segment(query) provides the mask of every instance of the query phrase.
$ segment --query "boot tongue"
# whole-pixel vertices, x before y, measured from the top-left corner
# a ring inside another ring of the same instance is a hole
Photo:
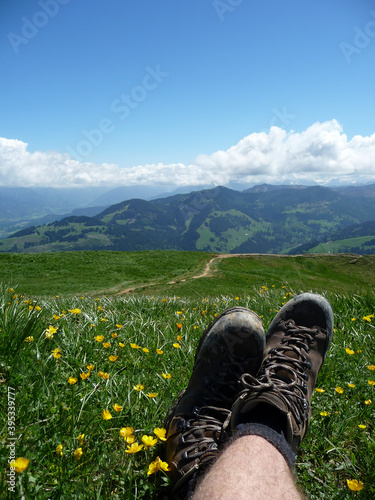
[[[276,378],[283,382],[290,384],[295,380],[295,368],[293,362],[290,362],[290,360],[301,360],[302,356],[300,354],[298,349],[288,346],[288,342],[282,341],[280,346],[277,348],[277,359],[274,365],[272,370]],[[283,321],[280,325],[280,335],[283,339],[287,340],[289,336],[287,332],[292,328],[298,328],[296,325],[294,320],[288,319],[290,320]],[[290,370],[279,365],[290,366]]]
[[[275,367],[273,371],[275,377],[285,383],[289,384],[295,381],[295,369],[293,366],[293,364],[288,362],[289,359],[299,360],[300,356],[293,350],[291,349],[287,351],[287,353],[282,361],[282,364],[288,366],[290,365],[290,369],[285,368],[281,366],[282,367]]]

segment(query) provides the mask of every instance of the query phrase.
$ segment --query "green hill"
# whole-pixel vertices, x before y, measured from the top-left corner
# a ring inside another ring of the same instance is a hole
[[[142,250],[194,250],[230,253],[286,253],[309,241],[327,241],[328,236],[338,230],[371,220],[375,213],[375,198],[371,196],[355,196],[355,188],[350,193],[350,203],[347,193],[321,187],[304,187],[266,186],[261,189],[252,189],[242,192],[220,187],[148,201],[137,199],[128,200],[111,206],[94,217],[74,216],[41,226],[24,229],[11,237],[0,241],[0,252],[37,252],[87,250],[137,251]],[[375,185],[366,189],[375,193]]]
[[[339,255],[310,255],[298,256],[214,254],[202,252],[161,251],[127,252],[59,252],[30,254],[26,253],[20,254],[8,253],[0,254],[0,271],[1,281],[30,295],[41,297],[76,295],[112,295],[130,293],[134,295],[189,296],[197,297],[229,295],[247,295],[251,290],[286,286],[295,292],[311,290],[321,292],[357,293],[375,286],[375,256],[363,256],[347,254]]]
[[[291,254],[302,253],[354,253],[366,255],[375,254],[375,221],[368,221],[363,223],[349,226],[334,232],[326,237],[323,241],[311,241],[303,245],[297,247],[289,252]]]

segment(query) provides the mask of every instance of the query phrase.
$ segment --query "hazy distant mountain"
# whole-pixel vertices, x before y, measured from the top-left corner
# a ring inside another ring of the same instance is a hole
[[[277,185],[261,184],[252,187],[245,190],[245,192],[254,193],[259,193],[273,191],[283,189],[304,189],[308,186],[300,185]]]
[[[95,205],[94,200],[102,193],[104,188],[75,188],[69,189],[61,188],[30,188],[8,187],[0,187],[0,237],[4,237],[12,233],[21,228],[53,221],[63,217],[70,213],[75,209]],[[109,204],[103,204],[104,207]]]
[[[159,195],[161,191],[160,187],[148,186],[121,186],[107,190],[102,194],[94,200],[95,205],[100,206],[106,206],[115,204],[127,199],[134,199],[136,198],[148,200],[153,198]]]
[[[73,215],[81,215],[94,216],[108,206],[129,199],[137,198],[147,200],[168,196],[175,194],[185,193],[200,189],[199,187],[187,186],[175,189],[171,188],[171,192],[165,191],[162,186],[120,186],[115,188],[101,187],[69,188],[34,188],[0,187],[0,238],[4,238],[23,228],[49,223]]]
[[[316,186],[312,187],[294,186],[266,186],[241,192],[222,187],[197,191],[185,194],[177,194],[160,199],[149,200],[131,199],[112,205],[93,217],[81,216],[71,216],[56,222],[37,227],[27,228],[0,242],[0,251],[45,251],[98,249],[119,250],[173,249],[241,253],[289,253],[310,241],[325,241],[331,234],[344,228],[375,219],[375,196],[370,196],[370,192],[375,190],[374,185],[366,187],[368,195],[364,197],[360,187],[357,196],[353,187],[348,203],[348,195],[337,190]]]

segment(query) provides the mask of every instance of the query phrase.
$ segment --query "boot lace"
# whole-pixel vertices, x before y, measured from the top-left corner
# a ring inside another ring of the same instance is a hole
[[[285,404],[294,417],[299,426],[308,418],[309,412],[309,403],[306,397],[308,392],[307,383],[309,376],[307,372],[312,367],[311,363],[302,352],[302,349],[309,354],[311,346],[315,341],[315,336],[320,333],[320,329],[316,327],[310,328],[294,325],[296,324],[292,320],[285,322],[285,330],[284,337],[281,342],[282,345],[271,349],[263,364],[257,379],[249,374],[245,374],[241,377],[241,381],[244,388],[252,392],[259,393],[270,391],[276,392]]]

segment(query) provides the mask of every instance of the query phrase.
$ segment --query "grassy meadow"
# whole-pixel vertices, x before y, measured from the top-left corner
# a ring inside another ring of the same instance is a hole
[[[310,499],[375,499],[375,441],[374,436],[375,380],[375,349],[374,334],[375,316],[374,272],[372,257],[345,256],[283,257],[271,256],[237,257],[213,261],[210,277],[197,278],[213,255],[195,252],[85,253],[68,254],[0,254],[0,275],[3,282],[0,292],[0,328],[1,447],[0,498],[51,499],[139,499],[163,498],[168,492],[168,475],[156,464],[156,457],[163,459],[163,419],[173,400],[188,381],[199,336],[215,317],[229,307],[240,305],[254,310],[263,318],[265,330],[278,309],[292,296],[303,291],[319,291],[331,301],[335,315],[335,329],[332,343],[319,377],[312,404],[313,414],[309,430],[297,458],[297,478],[302,489]],[[14,478],[10,473],[9,459],[16,458]],[[130,294],[119,293],[130,287],[138,287]]]

